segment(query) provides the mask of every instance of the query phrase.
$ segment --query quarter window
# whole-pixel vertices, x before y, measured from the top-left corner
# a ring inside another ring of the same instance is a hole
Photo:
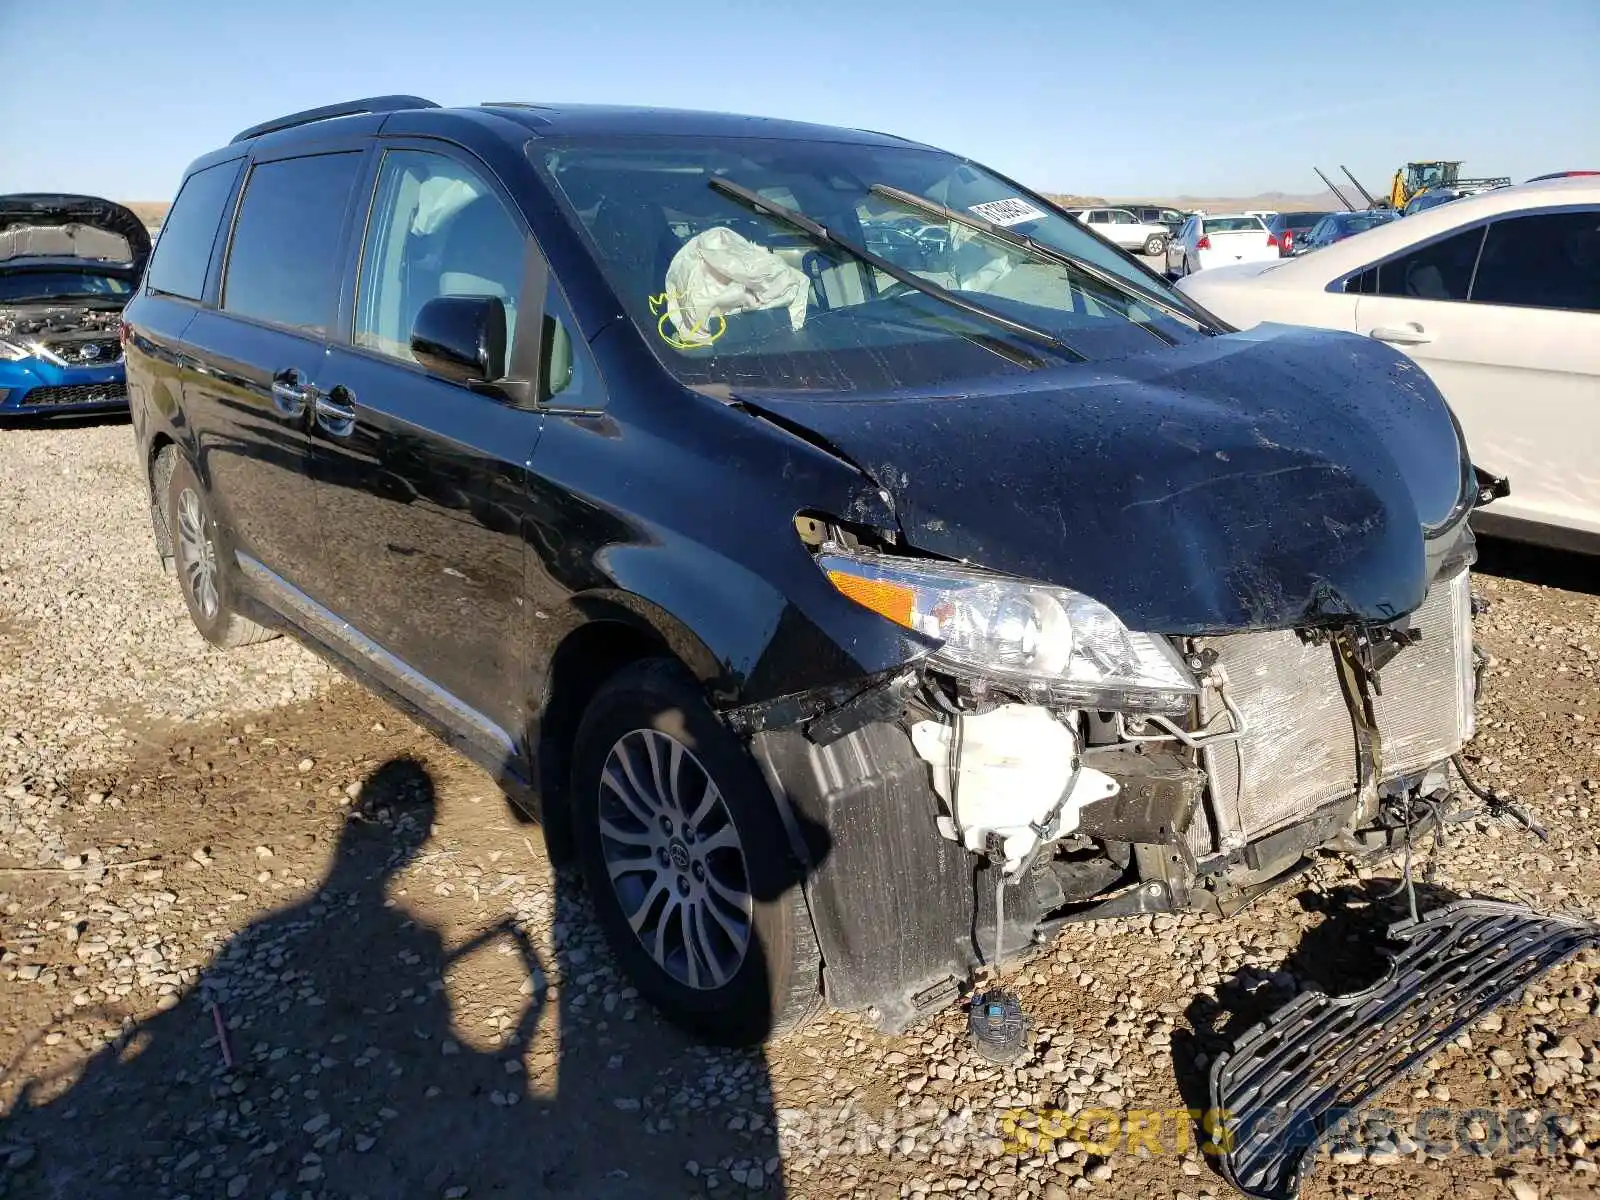
[[[333,314],[340,272],[339,245],[347,208],[362,160],[359,153],[340,153],[281,160],[255,165],[246,183],[228,259],[222,304],[225,310],[282,326],[322,334]]]
[[[240,162],[236,160],[194,172],[188,177],[164,222],[148,275],[149,287],[155,291],[193,300],[201,300],[216,235],[240,168]]]
[[[524,234],[483,178],[452,158],[420,151],[394,150],[384,156],[362,258],[354,335],[355,344],[402,360],[413,360],[409,345],[413,323],[425,302],[441,296],[488,296],[500,299],[506,308],[508,344],[513,337],[522,272]]]
[[[1472,302],[1594,312],[1600,311],[1600,210],[1525,215],[1498,221],[1489,227],[1471,290]]]

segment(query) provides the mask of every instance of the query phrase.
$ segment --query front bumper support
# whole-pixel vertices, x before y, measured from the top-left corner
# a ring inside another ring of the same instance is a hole
[[[1384,1089],[1496,1006],[1583,948],[1600,945],[1600,925],[1570,918],[1544,916],[1520,906],[1485,900],[1462,900],[1390,927],[1389,937],[1400,944],[1385,978],[1363,991],[1341,997],[1308,991],[1247,1032],[1212,1064],[1210,1104],[1228,1133],[1219,1163],[1226,1178],[1247,1195],[1265,1200],[1288,1200],[1297,1195],[1316,1147]]]

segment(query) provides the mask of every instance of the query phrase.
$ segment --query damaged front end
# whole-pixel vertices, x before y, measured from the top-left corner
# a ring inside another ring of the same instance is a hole
[[[51,305],[0,308],[0,338],[57,367],[107,366],[119,360],[122,353],[120,342],[121,308],[98,308]]]
[[[1069,590],[1004,580],[989,573],[866,549],[848,530],[812,524],[816,560],[842,593],[932,640],[938,647],[920,662],[807,710],[791,701],[730,712],[731,723],[747,732],[778,793],[810,822],[833,831],[831,852],[810,865],[809,890],[834,1005],[872,1011],[886,1028],[900,1028],[959,996],[977,968],[1039,944],[1068,922],[1194,909],[1227,915],[1298,870],[1318,848],[1363,852],[1402,843],[1448,790],[1445,770],[1473,732],[1474,654],[1471,640],[1470,535],[1463,530],[1419,608],[1394,622],[1167,638],[1127,630],[1109,610]]]
[[[136,216],[122,205],[87,196],[30,193],[0,196],[0,415],[69,413],[124,406],[127,402],[120,331],[122,310],[136,289],[152,247],[149,233]]]
[[[1428,381],[1383,347],[1337,334],[1268,327],[1082,371],[1038,372],[1025,381],[978,382],[958,392],[825,400],[794,394],[742,395],[746,407],[840,455],[881,487],[898,527],[864,528],[815,512],[796,523],[816,564],[840,594],[926,643],[926,656],[845,691],[766,702],[726,714],[747,735],[781,798],[833,836],[829,852],[814,855],[807,885],[832,1002],[899,1028],[961,994],[980,967],[1016,954],[1072,922],[1191,909],[1226,916],[1304,868],[1318,850],[1367,853],[1402,847],[1429,827],[1449,791],[1448,767],[1474,733],[1477,657],[1472,643],[1470,510],[1504,493],[1504,482],[1475,474],[1453,416]]]

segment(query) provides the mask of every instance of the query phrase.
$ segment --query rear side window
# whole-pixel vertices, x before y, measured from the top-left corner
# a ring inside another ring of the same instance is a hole
[[[1592,312],[1600,311],[1600,210],[1528,215],[1497,221],[1488,229],[1471,292],[1472,302]]]
[[[347,208],[363,160],[359,152],[347,152],[282,160],[255,165],[246,181],[227,262],[222,301],[224,310],[286,327],[322,334],[332,318],[340,274],[339,244]]]
[[[1380,295],[1446,301],[1466,301],[1485,230],[1481,227],[1476,227],[1425,245],[1382,263],[1378,269],[1375,292]]]
[[[216,234],[241,166],[239,160],[220,164],[195,172],[186,179],[164,222],[147,278],[152,290],[194,300],[201,300]]]

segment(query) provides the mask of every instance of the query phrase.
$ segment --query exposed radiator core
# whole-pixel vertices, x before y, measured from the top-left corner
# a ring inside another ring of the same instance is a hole
[[[1215,650],[1228,676],[1229,695],[1243,715],[1250,732],[1237,742],[1209,746],[1202,752],[1222,846],[1239,845],[1308,817],[1318,809],[1352,794],[1358,786],[1355,729],[1340,686],[1332,645],[1306,643],[1292,630],[1198,639],[1200,645]],[[1382,778],[1393,778],[1438,762],[1459,750],[1472,733],[1470,576],[1466,570],[1436,582],[1423,604],[1409,618],[1410,627],[1421,632],[1421,640],[1403,650],[1379,672],[1383,691],[1375,705],[1382,739]],[[1208,688],[1201,699],[1201,719],[1226,725],[1219,696]]]

